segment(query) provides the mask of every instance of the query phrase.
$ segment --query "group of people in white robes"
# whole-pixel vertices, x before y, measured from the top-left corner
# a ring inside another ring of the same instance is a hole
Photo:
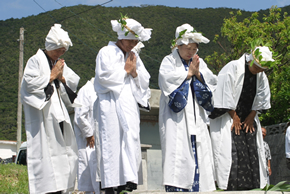
[[[78,181],[78,189],[87,193],[100,193],[100,182],[106,193],[113,193],[116,186],[118,194],[123,190],[131,191],[136,189],[138,183],[142,183],[142,175],[140,139],[140,118],[139,107],[150,110],[149,101],[150,95],[149,82],[150,76],[139,56],[140,49],[145,46],[140,42],[151,39],[151,29],[144,28],[137,20],[124,17],[119,20],[111,20],[113,30],[118,34],[118,42],[111,42],[100,50],[96,59],[96,76],[89,81],[79,90],[77,96],[75,92],[80,78],[70,69],[60,57],[65,53],[72,44],[67,32],[62,29],[60,24],[55,24],[49,32],[46,38],[45,49],[39,49],[37,53],[28,60],[23,77],[21,89],[21,97],[25,113],[25,125],[27,136],[27,162],[29,178],[29,187],[30,193],[64,193],[74,190],[76,176]],[[75,107],[74,126],[73,130],[67,107]]]
[[[265,155],[261,127],[257,113],[270,109],[270,91],[268,81],[264,72],[267,68],[261,61],[275,62],[268,47],[257,45],[250,54],[245,53],[240,59],[232,61],[224,66],[217,76],[211,72],[204,61],[197,55],[199,44],[210,41],[188,24],[184,24],[177,27],[172,46],[172,53],[164,58],[159,69],[159,85],[161,92],[159,114],[159,127],[162,151],[163,183],[167,192],[213,191],[217,187],[224,190],[247,190],[257,188],[263,188],[267,182]]]
[[[119,193],[123,190],[131,191],[136,189],[138,184],[142,184],[140,136],[140,107],[150,110],[149,100],[150,96],[149,80],[150,76],[139,55],[140,49],[144,47],[141,41],[148,41],[151,37],[151,29],[145,28],[135,20],[121,15],[120,19],[111,21],[112,29],[118,34],[118,40],[100,49],[96,59],[95,77],[90,80],[75,94],[80,77],[60,58],[72,44],[67,32],[62,29],[60,24],[55,24],[46,36],[45,49],[39,51],[27,61],[21,87],[21,97],[24,108],[27,139],[27,162],[30,193],[64,193],[73,190],[76,176],[78,181],[78,189],[87,193],[99,193],[102,187],[107,194]],[[266,183],[266,169],[261,128],[257,113],[270,108],[270,93],[268,81],[264,71],[267,67],[262,67],[258,57],[253,54],[245,54],[238,60],[230,62],[220,72],[218,76],[214,75],[203,60],[197,55],[199,43],[209,43],[208,39],[187,23],[177,27],[171,53],[163,58],[159,71],[159,85],[161,92],[159,114],[159,127],[162,152],[163,184],[167,192],[188,191],[212,191],[216,189],[215,180],[219,188],[226,190],[236,190],[263,187]],[[273,61],[269,47],[258,47],[264,61]],[[75,107],[74,131],[71,124],[67,107]],[[246,156],[248,163],[243,165]],[[248,180],[241,184],[244,177]],[[256,183],[248,186],[248,182]]]

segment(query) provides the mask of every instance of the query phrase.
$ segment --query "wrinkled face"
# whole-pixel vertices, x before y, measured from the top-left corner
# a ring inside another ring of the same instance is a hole
[[[179,45],[178,48],[180,56],[186,61],[188,61],[197,53],[198,49],[198,45],[195,43],[190,43],[187,45]]]
[[[46,51],[47,55],[53,60],[55,61],[56,60],[66,52],[66,51],[65,47],[63,47],[61,48],[49,51]]]
[[[122,39],[123,40],[118,40],[117,45],[123,52],[129,52],[137,45],[138,41],[138,40]]]
[[[249,69],[252,74],[256,75],[256,74],[264,71],[267,69],[263,69],[258,66],[257,66],[254,62],[252,66],[249,65]],[[250,61],[249,63],[251,63]]]
[[[262,128],[262,134],[264,139],[267,133],[266,129],[264,128]]]

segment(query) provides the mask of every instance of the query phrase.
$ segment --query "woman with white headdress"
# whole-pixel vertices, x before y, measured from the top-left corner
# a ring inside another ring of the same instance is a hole
[[[268,68],[262,64],[276,63],[272,57],[272,53],[267,46],[259,46],[252,49],[251,55],[246,53],[239,59],[231,61],[223,67],[218,76],[218,82],[216,90],[214,94],[214,110],[210,116],[210,127],[216,172],[216,180],[219,188],[226,190],[247,190],[257,188],[264,188],[267,182],[266,163],[261,126],[258,116],[258,112],[266,110],[270,108],[270,92],[268,80],[264,71]],[[259,42],[254,41],[253,46]]]
[[[144,45],[138,41],[146,41],[150,39],[151,35],[151,29],[146,29],[136,20],[121,16],[121,20],[111,20],[113,30],[118,33],[118,38],[117,42],[111,42],[100,50],[96,59],[95,89],[98,95],[95,109],[99,126],[99,133],[101,149],[101,160],[100,164],[102,188],[105,188],[105,193],[114,193],[113,187],[118,187],[118,193],[125,189],[130,190],[136,189],[138,183],[142,183],[142,177],[138,177],[141,166],[140,129],[140,119],[139,106],[148,107],[148,100],[150,96],[149,82],[150,76],[136,50],[140,50]]]
[[[36,54],[29,59],[25,68],[21,88],[21,100],[24,108],[25,116],[25,126],[27,138],[27,163],[29,182],[29,189],[31,194],[52,193],[59,193],[74,187],[77,168],[77,146],[69,115],[66,107],[71,106],[76,96],[75,92],[79,81],[79,76],[72,71],[66,64],[64,60],[58,58],[67,51],[72,44],[67,32],[62,29],[60,24],[55,24],[50,30],[46,38],[44,50],[39,49]]]
[[[161,90],[159,113],[159,128],[161,141],[163,165],[163,183],[167,192],[188,191],[215,191],[214,174],[211,143],[208,130],[207,121],[208,121],[207,112],[213,111],[212,96],[212,92],[215,87],[217,79],[215,75],[209,70],[206,64],[197,54],[199,44],[210,42],[201,33],[197,33],[191,25],[184,24],[176,28],[176,38],[173,42],[172,49],[172,53],[164,58],[159,69],[159,86]]]

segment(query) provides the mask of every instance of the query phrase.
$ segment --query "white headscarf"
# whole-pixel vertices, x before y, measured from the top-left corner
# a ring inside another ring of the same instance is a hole
[[[129,30],[125,28],[124,27],[122,31],[122,27],[120,23],[116,20],[111,20],[111,23],[113,31],[117,32],[119,41],[120,40],[123,39],[138,40],[143,41],[148,41],[151,37],[151,30],[153,29],[148,28],[144,28],[140,23],[133,19],[127,18],[126,21],[127,22],[126,26],[137,35],[139,36],[137,37],[133,34],[130,31],[126,36],[125,33]]]
[[[69,37],[68,33],[61,28],[61,24],[54,24],[54,26],[52,26],[46,38],[45,47],[46,50],[48,51],[55,50],[59,48],[65,47],[66,51],[70,48],[68,47],[73,45],[70,38]]]
[[[267,69],[267,67],[262,67],[258,60],[259,59],[255,60],[256,57],[254,58],[253,54],[258,48],[260,53],[261,51],[261,54],[260,54],[262,57],[261,61],[266,61],[264,62],[270,61],[274,62],[275,61],[272,57],[272,53],[268,47],[264,46],[259,46],[254,49],[254,52],[253,50],[249,56],[248,54],[248,60],[246,61],[254,61],[255,64],[259,67],[263,69]]]
[[[181,45],[183,44],[188,45],[190,43],[198,43],[196,44],[203,43],[207,43],[210,41],[200,33],[196,32],[192,26],[188,24],[184,24],[176,28],[176,34],[175,32],[176,41],[176,45]],[[182,36],[181,38],[178,38],[180,32],[184,31],[185,29],[186,31]]]

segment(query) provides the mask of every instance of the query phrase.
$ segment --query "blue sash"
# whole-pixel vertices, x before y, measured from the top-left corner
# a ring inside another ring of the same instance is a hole
[[[212,112],[214,109],[213,105],[212,104],[212,93],[210,89],[205,82],[203,77],[201,73],[200,72],[203,83],[198,80],[195,75],[192,78],[191,87],[194,92],[197,99],[198,104],[203,107],[206,111],[208,111]]]
[[[209,88],[206,84],[204,80],[203,76],[200,72],[203,83],[198,80],[195,75],[192,78],[192,82],[191,80],[190,86],[192,90],[193,100],[194,98],[194,93],[196,97],[198,104],[203,107],[206,111],[213,111],[214,108],[211,101],[212,97],[212,93]],[[181,111],[187,104],[189,85],[189,84],[188,80],[185,80],[180,86],[169,95],[169,102],[168,104],[171,110],[177,113]],[[182,61],[186,71],[188,71],[188,64],[181,58]],[[191,63],[192,59],[189,61],[189,65]]]
[[[169,104],[170,109],[176,113],[180,112],[186,105],[187,103],[188,96],[189,84],[188,80],[185,80],[178,88],[169,95],[169,101],[168,106]]]

